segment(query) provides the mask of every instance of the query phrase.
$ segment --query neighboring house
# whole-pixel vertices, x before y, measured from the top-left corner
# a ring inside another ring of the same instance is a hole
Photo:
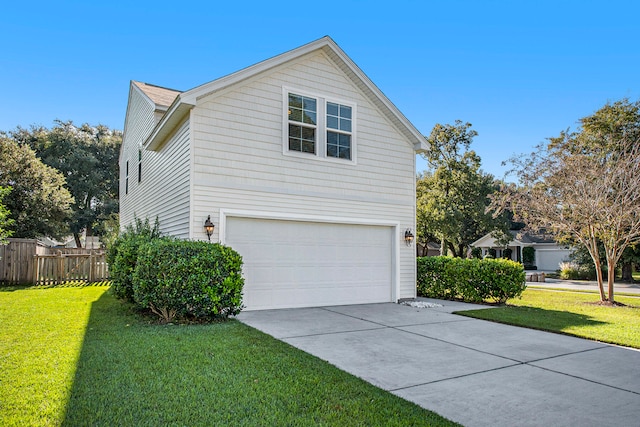
[[[162,232],[185,239],[207,239],[203,225],[208,216],[216,226],[210,239],[232,247],[243,256],[245,281],[244,302],[247,309],[260,309],[383,302],[416,296],[415,247],[405,244],[405,230],[415,231],[415,154],[426,149],[426,139],[328,36],[311,43],[184,92],[131,81],[120,162],[120,219],[122,228],[137,218],[159,219]]]
[[[550,237],[545,235],[535,235],[520,231],[512,230],[513,240],[506,246],[512,250],[511,259],[522,262],[522,249],[525,247],[533,247],[535,250],[535,264],[538,270],[547,271],[555,271],[559,269],[559,264],[564,261],[568,260],[572,250],[566,246],[560,245]],[[487,234],[470,245],[473,247],[478,247],[482,249],[483,256],[488,255],[490,249],[494,249],[498,258],[503,257],[504,246],[499,246],[491,236]]]
[[[439,243],[432,242],[428,242],[426,245],[418,242],[416,244],[416,254],[418,257],[431,256],[440,256],[440,252],[441,246]]]

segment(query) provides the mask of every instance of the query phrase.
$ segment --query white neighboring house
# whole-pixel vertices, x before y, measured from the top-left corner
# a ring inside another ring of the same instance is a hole
[[[415,247],[405,245],[405,231],[415,231],[415,154],[426,149],[426,139],[328,36],[311,43],[184,92],[131,81],[120,162],[120,219],[122,228],[137,218],[159,219],[162,232],[185,239],[207,240],[203,225],[209,215],[215,227],[211,240],[231,246],[243,256],[245,281],[243,302],[247,310],[397,301],[416,296]]]
[[[567,246],[560,245],[551,238],[547,236],[539,236],[520,231],[511,230],[510,232],[513,236],[513,240],[506,246],[512,250],[511,259],[520,262],[522,261],[522,249],[525,247],[533,247],[535,250],[535,263],[537,270],[544,271],[555,271],[559,269],[559,264],[568,260],[573,251]],[[490,249],[496,250],[496,257],[500,258],[503,257],[504,246],[499,246],[491,236],[491,234],[487,234],[470,245],[473,247],[478,247],[482,249],[483,256],[488,255]]]

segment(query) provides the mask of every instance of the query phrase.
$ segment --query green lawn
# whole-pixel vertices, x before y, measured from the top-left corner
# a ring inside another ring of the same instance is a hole
[[[265,425],[363,425],[454,425],[441,417],[358,379],[318,359],[236,321],[205,325],[160,325],[137,315],[106,292],[109,287],[30,288],[0,289],[0,373],[0,426],[159,425]]]
[[[488,309],[458,312],[462,315],[504,323],[562,333],[599,341],[631,347],[640,348],[640,298],[627,296],[617,296],[616,300],[627,305],[626,307],[615,307],[592,304],[600,300],[598,294],[594,293],[535,289],[529,288],[523,294],[521,299],[509,299],[506,306]]]

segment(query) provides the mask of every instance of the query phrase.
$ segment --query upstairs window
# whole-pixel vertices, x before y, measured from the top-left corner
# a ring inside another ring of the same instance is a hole
[[[141,181],[142,169],[142,151],[140,150],[138,150],[138,183],[142,182]]]
[[[352,108],[348,106],[327,102],[327,156],[351,160],[351,142],[352,120]]]
[[[306,156],[321,160],[350,161],[355,163],[355,125],[355,104],[349,104],[335,100],[294,90],[283,89],[283,93],[286,107],[284,154],[289,155],[298,155],[302,153]]]
[[[317,107],[316,99],[295,94],[290,93],[288,97],[289,142],[289,150],[307,153],[316,154]]]
[[[125,194],[128,194],[129,182],[129,162],[127,159],[126,163],[126,167],[125,182]]]

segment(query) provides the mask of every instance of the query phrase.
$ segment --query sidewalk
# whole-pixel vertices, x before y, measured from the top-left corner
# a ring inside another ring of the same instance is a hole
[[[545,282],[527,282],[527,287],[555,288],[588,291],[598,291],[598,285],[596,281],[566,280],[547,278]],[[640,283],[629,283],[615,282],[614,293],[623,293],[638,294],[640,297]],[[605,282],[605,293],[607,290],[607,285]]]

